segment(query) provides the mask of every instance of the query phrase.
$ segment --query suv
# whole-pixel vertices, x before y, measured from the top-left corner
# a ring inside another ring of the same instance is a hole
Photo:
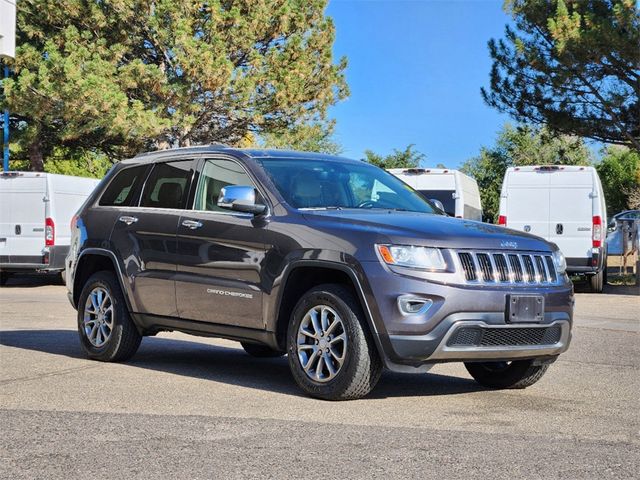
[[[421,195],[389,173],[366,163],[327,155],[286,151],[246,150],[209,146],[150,153],[116,164],[72,220],[72,243],[66,265],[69,299],[78,312],[78,329],[82,346],[90,358],[103,361],[124,361],[136,352],[143,336],[174,330],[196,335],[221,337],[239,341],[247,353],[260,358],[287,355],[294,379],[305,392],[316,397],[335,400],[361,398],[373,389],[384,367],[399,372],[424,372],[436,363],[460,361],[478,383],[491,388],[523,388],[535,383],[570,342],[573,304],[573,288],[565,272],[565,261],[557,247],[537,237],[491,225],[446,216]]]

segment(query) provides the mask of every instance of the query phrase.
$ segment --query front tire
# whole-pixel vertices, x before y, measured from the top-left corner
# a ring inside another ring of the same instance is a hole
[[[309,395],[326,400],[347,400],[361,398],[368,394],[376,385],[382,372],[382,365],[372,337],[366,325],[366,319],[359,303],[349,290],[339,285],[326,284],[315,287],[304,294],[293,311],[287,337],[287,348],[290,367],[296,383]]]
[[[465,363],[465,367],[472,377],[481,385],[488,388],[499,389],[522,389],[530,386],[537,382],[544,374],[548,368],[549,364],[541,365],[534,365],[534,360],[520,360],[509,362],[491,362]]]
[[[116,362],[128,359],[136,353],[142,338],[130,317],[120,285],[113,272],[101,271],[92,275],[86,283],[81,292],[78,304],[78,328],[81,344],[88,357],[99,361]]]

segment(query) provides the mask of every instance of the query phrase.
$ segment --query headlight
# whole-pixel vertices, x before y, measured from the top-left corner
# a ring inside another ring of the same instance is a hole
[[[560,250],[557,250],[553,252],[552,256],[553,260],[556,270],[559,274],[565,273],[567,265],[566,260],[564,256]]]
[[[377,245],[377,249],[380,256],[386,264],[393,265],[434,270],[446,270],[446,264],[442,255],[438,248],[398,245]]]

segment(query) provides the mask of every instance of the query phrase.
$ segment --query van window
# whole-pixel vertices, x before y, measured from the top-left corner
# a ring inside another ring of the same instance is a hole
[[[455,216],[455,199],[454,197],[455,191],[451,190],[418,190],[425,198],[429,199],[435,199],[440,201],[443,205],[446,213],[451,216]]]
[[[182,161],[156,164],[146,181],[140,205],[142,207],[177,209],[182,209],[185,205],[192,175],[192,161]]]
[[[213,211],[228,211],[217,206],[217,202],[222,188],[231,185],[255,186],[253,182],[240,165],[233,161],[221,159],[211,159],[206,161],[199,179],[194,205],[194,210]]]
[[[142,181],[147,168],[146,164],[134,167],[127,168],[118,172],[103,194],[99,202],[100,206],[131,206],[138,186]]]

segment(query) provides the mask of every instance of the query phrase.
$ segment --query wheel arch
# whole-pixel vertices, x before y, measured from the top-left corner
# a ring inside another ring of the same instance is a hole
[[[73,280],[73,304],[77,309],[79,299],[83,286],[93,273],[100,271],[112,271],[116,277],[120,285],[129,312],[132,312],[128,291],[123,282],[121,269],[113,252],[103,249],[91,248],[82,251],[77,260]]]
[[[325,261],[301,260],[291,264],[284,274],[278,296],[275,313],[275,330],[276,340],[279,348],[286,349],[286,334],[292,312],[300,297],[306,292],[315,286],[330,283],[343,285],[350,289],[359,303],[367,322],[368,329],[375,341],[380,355],[384,357],[384,352],[379,343],[378,332],[361,284],[356,272],[348,265]]]

